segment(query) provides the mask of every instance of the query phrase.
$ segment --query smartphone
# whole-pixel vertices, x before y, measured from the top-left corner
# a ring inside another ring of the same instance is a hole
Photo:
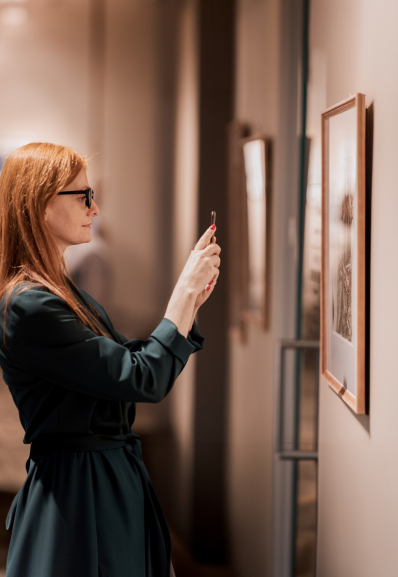
[[[211,213],[211,225],[215,225],[216,223],[216,213],[217,212],[213,211]],[[212,243],[215,243],[215,237],[213,233],[213,236],[211,240]]]

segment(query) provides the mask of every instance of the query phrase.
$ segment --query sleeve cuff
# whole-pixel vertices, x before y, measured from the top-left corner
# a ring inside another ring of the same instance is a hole
[[[175,324],[168,319],[164,318],[150,336],[155,339],[173,354],[185,365],[189,357],[196,349],[195,343],[190,341],[192,339],[187,339],[179,333]]]
[[[204,347],[204,338],[200,332],[196,323],[196,321],[194,321],[191,331],[188,334],[187,340],[195,347],[195,350],[202,350]]]

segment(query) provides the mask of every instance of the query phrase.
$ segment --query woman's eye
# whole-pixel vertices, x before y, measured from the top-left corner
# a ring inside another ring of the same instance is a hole
[[[80,200],[85,200],[86,198],[85,194],[84,196],[80,197]]]

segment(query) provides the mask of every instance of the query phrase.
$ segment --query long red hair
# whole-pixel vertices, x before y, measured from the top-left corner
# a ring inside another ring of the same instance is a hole
[[[12,290],[23,280],[47,287],[50,291],[65,300],[83,323],[99,335],[109,336],[95,315],[95,311],[90,312],[81,305],[68,284],[65,260],[60,256],[52,234],[44,218],[46,206],[55,195],[74,180],[80,171],[87,168],[88,161],[70,148],[48,143],[32,143],[15,150],[6,160],[0,174],[0,299],[7,293],[4,314],[4,328],[8,302]],[[21,288],[21,292],[30,289],[31,285]]]

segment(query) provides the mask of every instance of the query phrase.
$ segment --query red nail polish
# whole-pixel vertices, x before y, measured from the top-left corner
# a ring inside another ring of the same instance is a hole
[[[214,224],[210,226],[210,229],[213,230],[216,228],[216,224],[215,226]]]
[[[209,285],[210,286],[214,281],[214,279],[213,279],[208,283]]]
[[[210,290],[210,288],[212,287],[208,286],[206,287],[206,291]]]

